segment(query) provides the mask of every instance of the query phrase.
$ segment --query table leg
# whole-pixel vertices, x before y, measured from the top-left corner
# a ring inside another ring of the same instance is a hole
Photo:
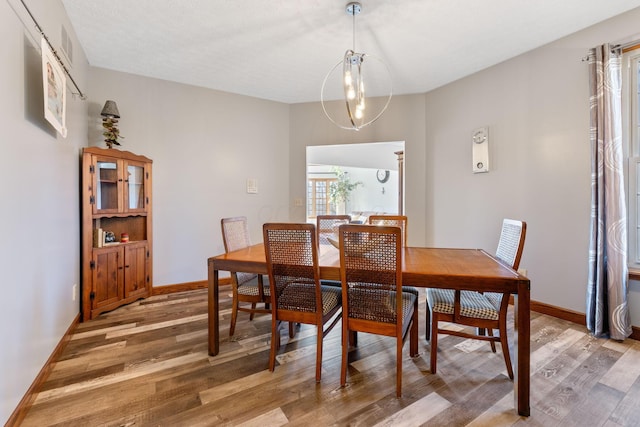
[[[517,353],[515,360],[516,364],[514,384],[514,401],[518,414],[524,416],[530,416],[530,282],[526,280],[518,282],[518,294],[514,295],[515,317],[514,329],[515,345]]]
[[[219,351],[219,338],[218,334],[219,328],[219,271],[214,269],[212,261],[208,261],[208,350],[210,355],[213,356],[217,355]]]

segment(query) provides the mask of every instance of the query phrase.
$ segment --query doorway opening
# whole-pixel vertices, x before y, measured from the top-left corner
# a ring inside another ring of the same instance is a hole
[[[307,181],[306,210],[307,221],[315,222],[317,215],[341,214],[345,213],[351,215],[353,221],[367,222],[370,214],[404,214],[404,141],[387,142],[310,146],[306,150],[306,177]],[[339,195],[346,186],[346,196],[342,201]]]

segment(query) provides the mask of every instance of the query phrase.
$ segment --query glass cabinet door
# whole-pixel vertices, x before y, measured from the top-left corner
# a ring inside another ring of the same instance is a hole
[[[95,202],[94,206],[96,211],[101,212],[117,212],[119,209],[118,185],[119,181],[118,164],[116,160],[107,160],[97,159],[95,167],[96,181],[95,192]]]
[[[131,162],[127,162],[126,165],[125,187],[126,197],[126,209],[129,211],[144,211],[146,207],[146,201],[144,183],[145,172],[144,165]]]

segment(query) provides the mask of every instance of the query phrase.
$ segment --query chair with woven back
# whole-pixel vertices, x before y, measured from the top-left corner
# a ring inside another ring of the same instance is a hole
[[[295,323],[309,324],[317,326],[316,373],[316,382],[321,381],[323,338],[337,323],[341,318],[341,300],[342,296],[340,288],[332,286],[322,286],[320,282],[320,271],[318,261],[318,246],[316,240],[317,236],[314,224],[303,223],[299,224],[287,223],[268,223],[263,225],[263,234],[267,268],[269,273],[272,310],[271,345],[269,364],[270,371],[275,370],[275,355],[280,346],[280,324],[284,321],[289,322],[291,336],[291,325]]]
[[[402,387],[402,347],[408,335],[410,339],[410,353],[412,357],[418,355],[418,302],[417,293],[403,291],[402,276],[403,239],[401,229],[396,226],[378,226],[349,224],[340,226],[339,231],[340,260],[343,312],[341,386],[346,385],[349,344],[357,345],[354,337],[357,332],[371,333],[396,338],[397,369],[396,374],[396,395],[400,398]]]
[[[402,232],[402,242],[403,246],[407,245],[408,220],[407,216],[403,215],[370,215],[368,220],[369,224],[373,225],[392,226],[397,226],[401,228]]]
[[[268,281],[265,283],[263,276],[252,273],[238,272],[232,272],[231,276],[232,290],[233,294],[232,301],[232,309],[229,336],[233,336],[236,324],[238,311],[249,312],[252,321],[255,313],[271,313],[269,306],[270,302],[269,285]],[[251,246],[248,226],[246,217],[242,216],[238,217],[222,218],[221,225],[224,246],[226,253],[246,248]],[[250,303],[252,307],[241,306],[240,303]],[[257,303],[264,303],[264,309],[258,308]]]
[[[351,222],[351,215],[318,215],[316,218],[316,222],[317,240],[319,245],[332,244],[331,241],[337,242],[338,229],[339,225],[346,224]]]
[[[474,339],[489,341],[493,352],[496,352],[495,342],[500,342],[509,378],[514,378],[509,350],[507,332],[507,314],[510,294],[505,293],[466,291],[444,289],[428,288],[427,293],[426,337],[431,346],[430,357],[431,372],[435,375],[437,366],[437,350],[438,334],[445,334]],[[526,222],[504,218],[495,258],[517,271],[523,251],[526,232]],[[477,333],[439,328],[439,322],[447,322],[477,328]],[[498,329],[500,336],[493,336],[493,329]]]
[[[403,246],[407,246],[408,217],[404,215],[395,215],[383,214],[381,215],[373,215],[369,216],[368,222],[370,225],[391,226],[395,226],[400,227],[402,234],[402,242]],[[403,291],[413,293],[417,298],[419,295],[418,289],[412,286],[408,286],[408,284],[403,287]]]

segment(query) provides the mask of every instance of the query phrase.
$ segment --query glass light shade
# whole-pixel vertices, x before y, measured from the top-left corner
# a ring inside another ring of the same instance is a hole
[[[328,73],[323,82],[321,90],[321,102],[324,113],[334,124],[341,128],[351,130],[358,130],[373,123],[384,113],[390,102],[392,95],[391,75],[387,65],[382,59],[372,55],[347,50],[342,60],[336,64]],[[329,103],[329,101],[343,99],[342,107],[337,103]]]
[[[356,52],[355,19],[362,9],[360,2],[349,2],[346,7],[346,12],[353,18],[353,48],[346,51],[342,61],[338,62],[326,75],[321,88],[321,102],[324,113],[333,123],[343,129],[358,130],[372,123],[382,115],[388,106],[392,96],[391,75],[388,67],[383,60],[374,56]],[[336,99],[341,91],[346,105],[346,111],[328,106],[325,100]],[[364,75],[365,63],[367,68],[366,80],[367,91],[374,97],[379,97],[383,99],[365,103],[365,79]],[[365,115],[365,104],[370,105]],[[342,64],[342,74],[337,71]]]

